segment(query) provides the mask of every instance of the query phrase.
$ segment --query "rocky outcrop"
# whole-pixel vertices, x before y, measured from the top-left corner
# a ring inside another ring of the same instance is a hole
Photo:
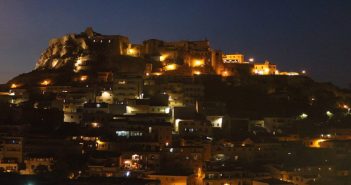
[[[36,64],[36,69],[40,70],[43,69],[58,69],[70,63],[74,63],[78,58],[90,53],[86,38],[82,37],[83,36],[73,34],[69,34],[64,36],[60,38],[56,38],[49,41],[49,46],[42,54]]]
[[[126,55],[126,51],[129,45],[128,37],[117,35],[104,35],[94,32],[91,28],[87,28],[86,31],[78,34],[68,34],[58,38],[50,39],[48,48],[42,53],[37,62],[34,70],[28,73],[22,74],[12,79],[7,83],[13,83],[20,84],[23,86],[37,86],[43,79],[50,79],[56,85],[63,85],[75,82],[77,77],[83,74],[97,77],[100,72],[107,72],[117,76],[121,74],[143,75],[144,73],[146,64],[144,58]]]

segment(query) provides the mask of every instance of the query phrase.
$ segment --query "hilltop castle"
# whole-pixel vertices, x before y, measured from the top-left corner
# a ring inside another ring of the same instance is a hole
[[[80,34],[72,34],[66,35],[60,38],[52,39],[49,43],[49,47],[42,55],[36,65],[36,69],[55,69],[60,68],[68,64],[73,63],[74,71],[78,72],[90,69],[92,63],[103,60],[121,56],[127,56],[142,59],[145,63],[144,75],[165,75],[170,74],[190,76],[190,75],[211,74],[215,74],[223,76],[258,75],[299,75],[299,73],[293,72],[279,72],[276,66],[268,61],[261,64],[257,64],[252,61],[246,61],[244,55],[236,53],[234,54],[224,54],[222,51],[211,48],[209,40],[189,41],[184,40],[169,42],[156,39],[145,40],[142,44],[134,44],[130,42],[128,37],[119,35],[102,35],[93,31],[90,26],[86,31]]]

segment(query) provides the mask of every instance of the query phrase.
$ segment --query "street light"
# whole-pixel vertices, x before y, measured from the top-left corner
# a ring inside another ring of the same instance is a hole
[[[329,118],[329,119],[333,117],[334,114],[332,112],[328,111],[327,110],[326,114]]]

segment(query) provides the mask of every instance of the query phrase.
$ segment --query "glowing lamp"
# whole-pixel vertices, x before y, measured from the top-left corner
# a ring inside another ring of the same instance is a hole
[[[160,61],[162,62],[166,60],[168,56],[168,55],[165,54],[160,56]]]
[[[133,48],[129,49],[128,49],[127,53],[130,54],[135,54],[135,49],[131,49]]]
[[[224,71],[222,74],[222,76],[228,76],[228,71]]]
[[[13,83],[12,85],[11,83],[11,88],[17,88],[19,86],[17,84]]]
[[[152,73],[154,74],[152,75],[159,76],[163,74],[159,72],[155,72],[156,73]]]
[[[194,60],[193,63],[194,68],[195,67],[201,66],[205,63],[204,62],[203,60]]]
[[[82,60],[80,58],[76,61],[75,66],[78,66],[82,64]]]
[[[177,68],[176,64],[170,64],[166,66],[165,65],[165,70],[168,71],[175,70]]]
[[[86,81],[88,78],[88,76],[84,75],[80,77],[80,81]]]
[[[91,126],[94,128],[99,128],[100,126],[100,124],[96,122],[92,122],[94,123],[91,123]]]
[[[199,71],[194,71],[195,76],[196,75],[200,75],[202,73]]]
[[[50,84],[52,82],[49,80],[45,80],[40,83],[40,84],[44,86],[46,86]]]
[[[108,92],[106,91],[102,92],[102,95],[101,96],[106,98],[112,95]]]
[[[328,111],[326,111],[326,115],[330,118],[334,116],[334,114],[332,112]]]
[[[300,115],[299,114],[300,119],[305,119],[309,116],[307,114],[303,113]]]

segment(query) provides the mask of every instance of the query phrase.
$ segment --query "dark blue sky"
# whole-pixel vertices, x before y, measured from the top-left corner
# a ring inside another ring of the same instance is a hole
[[[193,40],[206,38],[210,40],[212,47],[228,52],[241,52],[247,56],[251,56],[259,60],[268,59],[278,65],[279,70],[294,70],[299,71],[305,68],[313,78],[319,81],[330,81],[340,86],[346,87],[351,81],[351,0],[345,0],[114,0],[59,0],[21,0],[0,0],[0,84],[20,73],[27,72],[33,69],[37,60],[48,44],[49,39],[62,36],[67,33],[78,33],[84,30],[87,26],[91,26],[98,32],[105,34],[118,34],[128,36],[131,41],[138,43],[146,39],[155,38],[169,40],[188,39]]]

